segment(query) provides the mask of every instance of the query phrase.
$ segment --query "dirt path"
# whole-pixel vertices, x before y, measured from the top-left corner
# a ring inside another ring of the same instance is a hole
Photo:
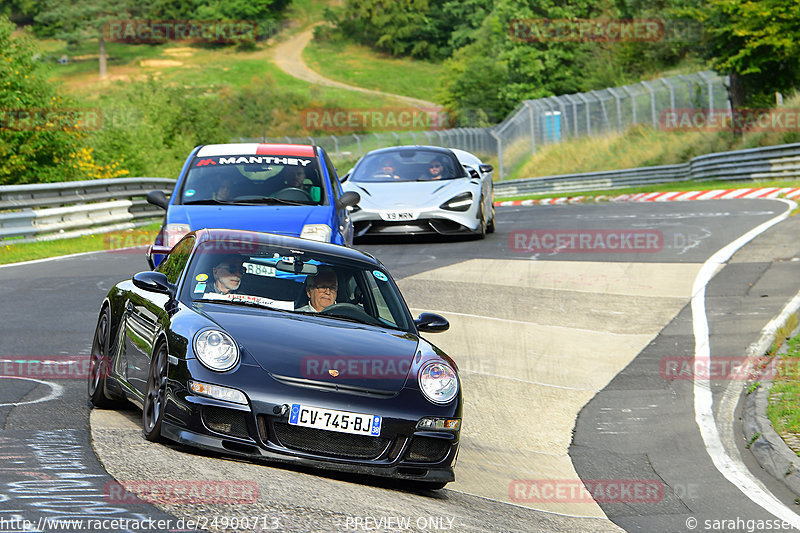
[[[325,86],[355,91],[370,94],[390,97],[409,105],[424,108],[439,108],[440,106],[432,102],[395,94],[353,86],[327,78],[309,68],[303,60],[302,55],[303,50],[313,37],[313,26],[304,31],[277,45],[273,51],[273,61],[283,71],[294,77],[308,82]]]

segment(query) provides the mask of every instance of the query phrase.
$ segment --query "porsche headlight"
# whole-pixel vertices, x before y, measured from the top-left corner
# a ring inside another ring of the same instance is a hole
[[[454,197],[441,205],[440,206],[441,209],[463,212],[468,210],[471,206],[473,202],[473,196],[471,192],[465,192]]]
[[[197,357],[203,365],[214,371],[223,372],[231,369],[239,362],[239,351],[233,339],[227,334],[218,330],[205,330],[196,336],[194,342],[194,350]]]
[[[440,362],[432,362],[423,367],[419,374],[418,382],[421,390],[427,399],[432,402],[438,404],[444,404],[449,402],[455,398],[458,392],[458,379],[454,370],[447,364]]]
[[[308,224],[303,226],[300,237],[311,240],[323,242],[330,242],[331,232],[330,226],[323,224]]]

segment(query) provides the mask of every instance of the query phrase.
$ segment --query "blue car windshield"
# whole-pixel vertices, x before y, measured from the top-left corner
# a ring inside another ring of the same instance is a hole
[[[294,313],[324,316],[336,320],[347,320],[410,332],[414,331],[413,322],[402,297],[387,273],[374,265],[330,255],[286,249],[271,245],[229,241],[209,241],[199,245],[191,261],[182,292],[184,301],[251,306]]]
[[[368,154],[360,161],[350,177],[352,182],[398,182],[443,180],[460,178],[465,176],[462,166],[452,154],[433,150],[413,148],[403,148],[395,150]]]
[[[233,155],[224,156],[196,157],[192,163],[180,192],[180,197],[176,203],[187,205],[200,204],[220,204],[243,205],[263,204],[310,205],[324,205],[328,202],[316,157],[295,157],[260,155]]]

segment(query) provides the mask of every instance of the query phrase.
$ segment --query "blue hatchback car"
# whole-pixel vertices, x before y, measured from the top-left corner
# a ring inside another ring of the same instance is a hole
[[[161,191],[151,191],[147,196],[147,201],[167,210],[161,230],[146,255],[151,268],[155,268],[186,233],[203,228],[222,228],[266,232],[349,246],[353,243],[353,228],[348,208],[360,202],[358,193],[342,191],[337,174],[326,152],[320,146],[283,144],[236,143],[198,146],[187,159],[169,200]]]

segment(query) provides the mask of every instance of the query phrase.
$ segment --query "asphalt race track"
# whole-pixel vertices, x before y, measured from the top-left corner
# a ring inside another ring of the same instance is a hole
[[[466,400],[457,480],[441,492],[413,492],[396,483],[293,467],[254,463],[143,440],[138,410],[90,411],[81,370],[55,375],[58,361],[87,359],[101,299],[114,283],[146,268],[142,250],[106,252],[0,268],[0,370],[0,532],[23,530],[23,517],[28,531],[60,531],[39,522],[44,518],[121,519],[106,531],[147,531],[152,522],[136,529],[123,520],[164,520],[158,531],[204,528],[216,531],[693,531],[714,530],[714,520],[742,520],[717,530],[747,531],[747,520],[796,519],[792,494],[753,467],[733,409],[742,386],[729,379],[710,379],[708,406],[693,377],[675,370],[695,356],[699,304],[705,304],[711,359],[722,363],[741,357],[767,324],[797,292],[800,273],[799,221],[792,217],[762,231],[728,260],[705,264],[719,250],[791,209],[777,199],[661,203],[542,206],[498,209],[497,232],[483,240],[406,239],[355,244],[379,257],[392,271],[414,313],[426,310],[443,313],[451,322],[450,332],[426,335],[459,363]],[[113,480],[187,486],[220,481],[239,488],[245,503],[199,498],[148,503],[115,497]],[[707,451],[711,435],[719,435],[723,448]],[[703,295],[695,281],[714,274]],[[597,497],[587,499],[584,485]]]

